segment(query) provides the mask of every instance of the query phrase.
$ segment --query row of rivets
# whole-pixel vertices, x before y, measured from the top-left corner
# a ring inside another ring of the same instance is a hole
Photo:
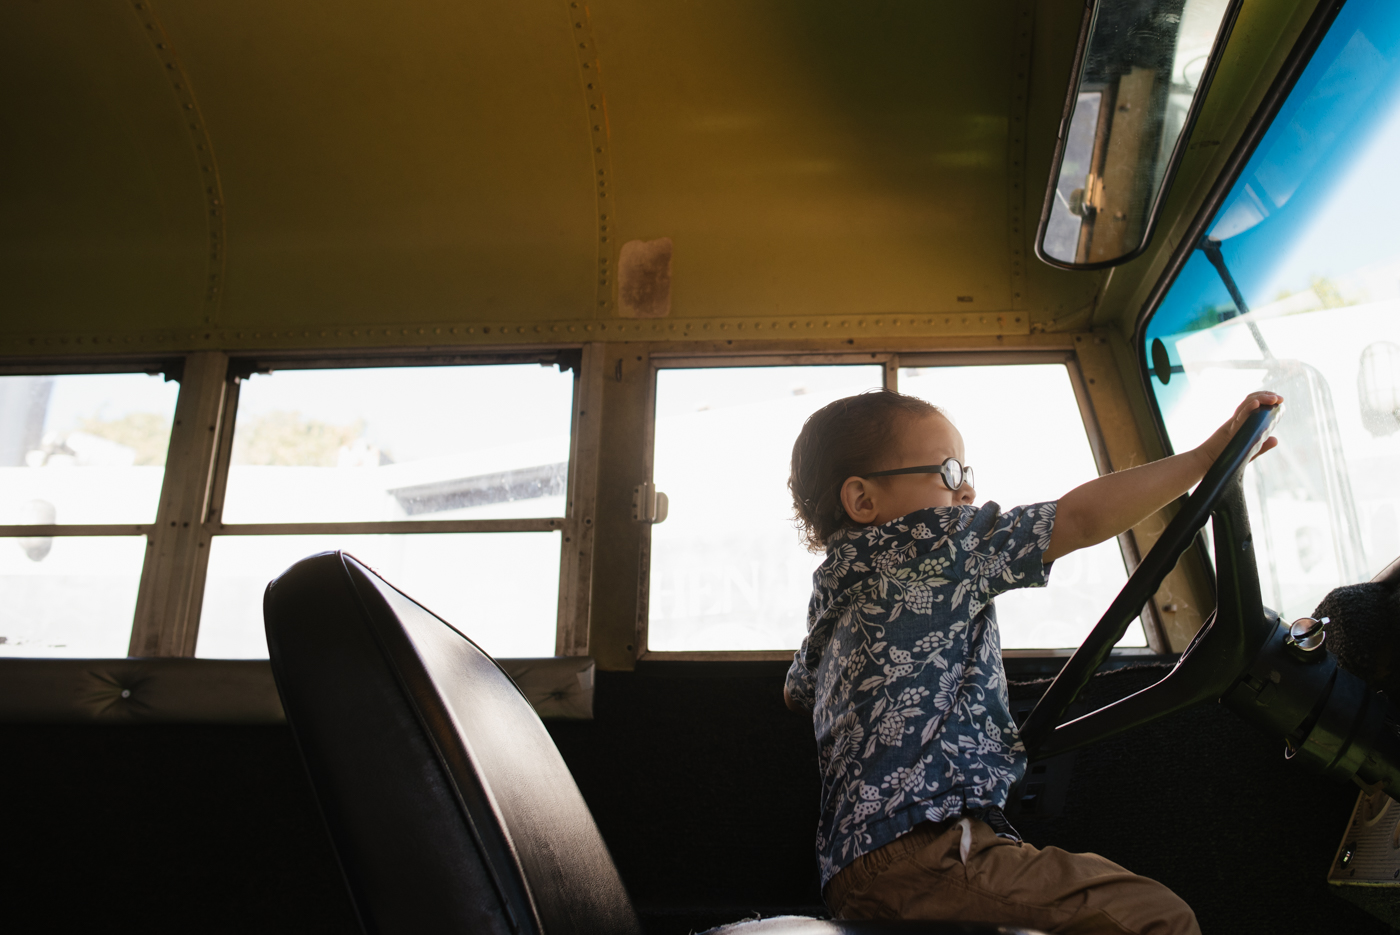
[[[208,242],[208,256],[202,307],[204,324],[215,324],[222,295],[225,263],[225,224],[221,183],[211,141],[208,137],[200,109],[187,76],[149,0],[136,0],[132,5],[166,71],[186,125],[200,173],[206,206],[206,223]]]
[[[741,335],[781,332],[816,335],[824,332],[878,329],[936,329],[967,333],[1027,333],[1023,315],[946,315],[840,319],[729,320],[652,322],[589,321],[585,322],[547,322],[532,324],[494,324],[399,327],[378,326],[347,328],[268,330],[225,330],[200,332],[80,336],[61,335],[33,336],[23,339],[29,348],[43,347],[136,345],[140,346],[177,347],[213,342],[226,347],[231,342],[275,340],[342,339],[389,339],[403,345],[403,338],[424,338],[426,343],[452,343],[453,339],[481,337],[492,340],[518,340],[520,336],[567,335],[629,335],[668,338],[712,337],[719,333]]]
[[[595,318],[598,312],[606,312],[612,304],[612,276],[610,266],[612,251],[609,245],[609,226],[615,227],[615,212],[609,184],[612,174],[607,106],[603,90],[601,66],[591,26],[590,12],[585,4],[573,0],[568,7],[583,91],[592,149],[597,209],[597,277]]]
[[[1023,297],[1026,291],[1025,272],[1026,237],[1025,228],[1027,197],[1025,183],[1026,125],[1034,18],[1032,0],[1021,0],[1015,26],[1013,73],[1010,107],[1011,121],[1008,130],[1008,230],[1010,257],[1010,281],[1013,309],[1024,309]]]

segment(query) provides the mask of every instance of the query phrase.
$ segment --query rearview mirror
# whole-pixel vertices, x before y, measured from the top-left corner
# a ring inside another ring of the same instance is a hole
[[[1073,269],[1093,269],[1120,264],[1138,255],[1146,246],[1239,9],[1241,0],[1092,0],[1086,13],[1036,242],[1037,256],[1051,265]]]

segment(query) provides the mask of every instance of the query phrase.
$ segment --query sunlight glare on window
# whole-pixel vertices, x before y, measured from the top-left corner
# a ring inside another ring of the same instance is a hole
[[[127,373],[44,376],[0,376],[0,524],[147,524],[155,519],[179,385],[157,376]]]
[[[877,365],[663,369],[657,373],[654,476],[657,487],[670,498],[669,518],[652,528],[648,646],[653,651],[794,649],[806,634],[806,610],[812,588],[811,575],[823,557],[807,552],[798,540],[787,483],[793,444],[807,416],[833,400],[882,386],[882,367]]]
[[[36,657],[111,658],[127,656],[147,539],[143,536],[82,537],[64,536],[41,540],[0,538],[0,654],[0,658],[21,656]],[[36,561],[35,552],[42,551],[42,557]]]
[[[548,657],[555,652],[560,549],[559,532],[464,534],[241,536],[214,537],[196,651],[200,658],[268,658],[261,603],[267,584],[298,560],[323,551],[342,550],[351,554],[496,657]]]
[[[1055,500],[1098,474],[1066,366],[1059,364],[937,367],[900,369],[899,391],[922,398],[944,410],[962,433],[968,463],[975,468],[977,506],[992,500],[1005,507]],[[1057,559],[1044,589],[1016,589],[995,598],[1003,649],[1078,647],[1127,580],[1127,575],[1118,541],[1111,540]],[[1140,622],[1134,621],[1118,646],[1146,646],[1146,641]]]
[[[573,387],[573,374],[535,363],[489,366],[280,371],[250,376],[241,386],[223,521],[230,523],[476,519],[563,516],[565,509]]]

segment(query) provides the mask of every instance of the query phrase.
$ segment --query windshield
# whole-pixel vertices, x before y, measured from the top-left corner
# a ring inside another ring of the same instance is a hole
[[[1288,618],[1308,614],[1331,588],[1368,579],[1400,554],[1400,352],[1400,183],[1394,164],[1400,148],[1400,5],[1378,0],[1352,0],[1343,8],[1182,270],[1140,336],[1154,394],[1174,451],[1185,451],[1205,439],[1249,390],[1269,388],[1286,397],[1277,450],[1247,469],[1245,485],[1265,602]]]

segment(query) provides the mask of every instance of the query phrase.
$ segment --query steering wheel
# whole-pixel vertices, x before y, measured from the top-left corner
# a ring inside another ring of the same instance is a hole
[[[1278,624],[1277,617],[1263,608],[1248,519],[1242,495],[1242,472],[1276,424],[1282,407],[1262,407],[1250,414],[1090,633],[1041,698],[1021,729],[1021,738],[1031,757],[1046,757],[1083,746],[1205,700],[1221,698],[1241,676]],[[1213,516],[1218,604],[1169,675],[1146,689],[1073,721],[1061,724],[1066,712],[1205,524]]]
[[[1021,737],[1030,758],[1045,758],[1096,742],[1202,701],[1218,699],[1259,728],[1285,739],[1287,754],[1339,779],[1351,779],[1400,799],[1400,709],[1344,668],[1324,648],[1326,622],[1303,618],[1286,627],[1275,612],[1263,606],[1242,482],[1244,468],[1258,451],[1282,413],[1276,405],[1251,413],[1086,639],[1050,685],[1022,727]],[[1218,605],[1165,678],[1134,694],[1063,724],[1064,714],[1209,518],[1213,519]]]

